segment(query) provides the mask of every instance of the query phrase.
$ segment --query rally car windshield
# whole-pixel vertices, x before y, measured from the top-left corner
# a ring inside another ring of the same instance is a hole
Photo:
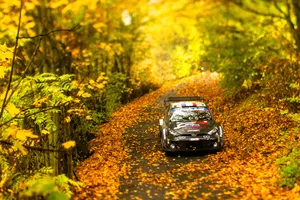
[[[207,111],[195,110],[190,110],[192,111],[186,110],[176,110],[172,113],[171,114],[170,121],[174,121],[189,122],[194,121],[211,120],[212,118],[211,113]]]

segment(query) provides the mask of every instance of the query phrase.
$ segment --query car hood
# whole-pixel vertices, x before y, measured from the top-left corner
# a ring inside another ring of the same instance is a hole
[[[182,135],[187,134],[198,133],[202,133],[204,134],[208,132],[214,128],[214,123],[211,121],[197,121],[193,122],[171,122],[170,127],[170,129],[178,134]]]

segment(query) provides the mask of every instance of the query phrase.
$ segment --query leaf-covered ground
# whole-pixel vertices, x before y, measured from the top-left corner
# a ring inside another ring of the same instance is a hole
[[[169,83],[162,88],[150,94],[138,99],[123,107],[116,113],[111,121],[101,126],[99,136],[92,143],[92,148],[96,152],[76,169],[81,181],[86,185],[77,194],[76,199],[210,199],[300,199],[300,186],[298,184],[293,190],[283,189],[278,186],[278,171],[276,167],[276,159],[290,151],[289,145],[299,141],[290,134],[281,135],[293,126],[293,123],[279,113],[282,108],[280,104],[272,105],[255,97],[247,99],[238,103],[226,100],[220,87],[218,77],[214,74],[204,74],[185,79],[175,83]],[[225,130],[226,145],[223,151],[215,154],[199,153],[187,154],[187,153],[172,157],[166,157],[159,149],[158,120],[162,115],[162,98],[175,94],[179,96],[204,96],[217,121],[221,122]]]

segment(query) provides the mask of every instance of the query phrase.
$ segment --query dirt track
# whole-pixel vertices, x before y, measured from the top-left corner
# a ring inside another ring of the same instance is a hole
[[[76,199],[91,199],[95,200],[102,199],[153,199],[157,200],[164,199],[247,199],[270,199],[289,200],[300,199],[300,187],[296,186],[293,190],[279,187],[278,182],[278,171],[276,160],[287,152],[289,143],[297,142],[292,133],[283,138],[281,132],[293,126],[292,122],[280,113],[280,105],[269,105],[265,108],[261,99],[248,99],[238,102],[225,99],[220,88],[218,78],[209,73],[181,80],[181,84],[173,83],[138,99],[123,107],[115,113],[112,119],[108,123],[101,125],[99,135],[91,144],[95,153],[81,164],[77,169],[80,180],[84,183],[84,187],[78,191]],[[160,151],[158,121],[162,116],[162,101],[165,97],[174,95],[183,96],[202,96],[212,112],[217,122],[221,122],[224,129],[225,145],[223,151],[214,154],[196,153],[187,153],[167,158],[164,153]]]
[[[158,120],[162,117],[163,107],[163,99],[168,96],[177,96],[174,90],[168,92],[158,99],[156,103],[152,105],[141,114],[142,121],[129,128],[124,135],[128,148],[132,150],[130,159],[126,160],[127,165],[131,167],[129,174],[121,179],[120,193],[119,195],[120,199],[205,199],[217,199],[221,197],[218,190],[212,191],[209,189],[208,185],[213,183],[205,180],[205,176],[207,175],[208,171],[196,172],[184,170],[192,164],[202,162],[206,159],[208,154],[213,154],[208,152],[193,152],[176,154],[169,156],[160,151],[160,141],[158,127]],[[222,199],[226,196],[222,195]]]

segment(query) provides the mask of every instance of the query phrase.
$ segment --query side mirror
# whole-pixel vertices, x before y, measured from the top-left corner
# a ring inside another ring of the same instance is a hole
[[[163,119],[159,119],[159,125],[162,126],[164,122],[164,120]]]

